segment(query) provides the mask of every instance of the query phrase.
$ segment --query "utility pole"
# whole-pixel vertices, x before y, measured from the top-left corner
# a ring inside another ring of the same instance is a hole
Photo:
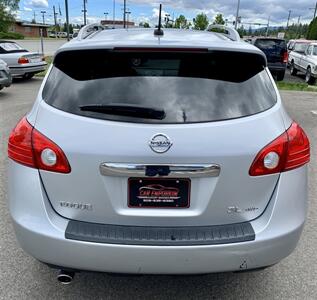
[[[129,26],[129,17],[131,13],[131,11],[126,11],[127,19],[126,27],[128,28]]]
[[[287,24],[287,31],[289,27],[289,24],[291,16],[292,10],[289,10],[289,12]]]
[[[42,20],[43,22],[41,23],[45,24],[45,17],[46,11],[41,11],[42,16]],[[35,19],[35,11],[34,13],[34,21]]]
[[[240,0],[238,0],[238,3],[236,15],[235,28],[236,30],[238,27],[239,14],[240,8]]]
[[[65,7],[66,21],[67,37],[68,42],[70,39],[69,20],[69,15],[68,4],[68,0],[65,0]]]
[[[124,0],[124,8],[123,19],[123,23],[125,29],[126,27],[126,15],[127,11],[126,10],[126,0]]]
[[[300,25],[301,16],[298,17],[297,29],[296,36],[300,37],[301,34]]]
[[[314,14],[314,20],[316,18],[317,14],[317,0],[316,2]]]
[[[35,24],[36,22],[36,14],[34,10],[33,14],[33,18]]]
[[[115,14],[116,6],[116,2],[117,1],[113,0],[113,29],[115,28],[115,24],[116,12]]]
[[[110,13],[106,12],[104,13],[105,19],[105,21],[107,21],[108,15]]]
[[[86,6],[87,0],[83,0],[83,4],[84,8],[82,11],[84,14],[84,25],[87,25],[87,16],[86,18],[87,11]]]
[[[56,18],[57,14],[55,8],[55,6],[53,6],[54,21],[55,28],[57,31],[57,19]]]
[[[267,37],[269,32],[270,18],[270,16],[269,16],[267,25],[266,36]]]

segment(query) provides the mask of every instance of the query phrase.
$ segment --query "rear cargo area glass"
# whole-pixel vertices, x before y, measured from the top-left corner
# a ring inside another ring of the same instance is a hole
[[[167,124],[209,122],[239,118],[256,114],[271,108],[276,102],[276,95],[270,79],[265,67],[266,62],[261,55],[220,51],[155,51],[89,50],[60,52],[54,60],[54,64],[43,91],[43,99],[50,105],[58,109],[74,114],[94,118],[125,122]],[[131,116],[120,116],[96,112],[82,111],[80,107],[88,105],[132,105],[163,110],[166,114],[165,118],[161,120],[144,119]]]

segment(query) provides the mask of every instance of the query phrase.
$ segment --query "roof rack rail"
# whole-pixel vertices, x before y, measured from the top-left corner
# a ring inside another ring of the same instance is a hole
[[[85,26],[81,28],[78,34],[77,40],[81,40],[85,39],[94,33],[102,31],[106,29],[107,28],[99,23],[93,23],[95,24],[90,24]]]
[[[207,31],[212,31],[212,29],[219,29],[223,32],[218,32],[224,35],[230,39],[234,41],[240,41],[240,36],[238,32],[234,29],[224,25],[214,24],[216,25],[210,25],[207,29]]]

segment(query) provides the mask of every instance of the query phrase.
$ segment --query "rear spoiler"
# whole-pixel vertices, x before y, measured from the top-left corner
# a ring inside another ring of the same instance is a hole
[[[240,41],[240,36],[238,32],[234,29],[224,25],[214,24],[216,25],[210,25],[207,29],[207,31],[213,31],[213,29],[217,29],[220,30],[219,34],[220,33],[224,35],[233,41]]]

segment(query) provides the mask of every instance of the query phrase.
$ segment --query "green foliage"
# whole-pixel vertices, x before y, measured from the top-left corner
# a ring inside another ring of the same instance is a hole
[[[190,24],[184,15],[180,15],[175,21],[174,27],[176,28],[183,29],[189,29]]]
[[[24,36],[22,34],[14,32],[0,32],[0,39],[24,39]]]
[[[142,22],[138,25],[141,27],[148,28],[150,28],[150,24],[147,22]]]
[[[225,20],[223,19],[223,15],[221,14],[217,14],[213,23],[214,25],[218,24],[221,25],[225,25]]]
[[[209,24],[209,21],[207,15],[203,13],[199,14],[198,14],[194,20],[194,29],[199,30],[206,30]]]
[[[73,25],[71,24],[69,24],[69,33],[72,34],[73,32]],[[65,22],[62,29],[63,32],[67,32],[67,25]]]
[[[316,40],[317,38],[317,16],[310,24],[307,31],[307,39],[312,40]]]
[[[10,26],[14,21],[14,19],[13,12],[18,9],[19,0],[0,0],[0,32],[6,32],[8,31]]]

